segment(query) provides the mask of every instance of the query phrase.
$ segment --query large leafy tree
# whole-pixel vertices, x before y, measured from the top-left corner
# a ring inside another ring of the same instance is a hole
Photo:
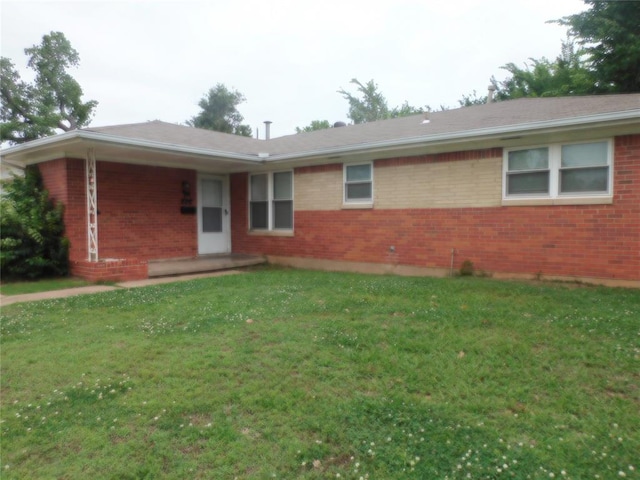
[[[640,92],[640,1],[629,1],[583,0],[589,8],[583,12],[551,22],[569,27],[567,41],[562,43],[561,53],[553,62],[545,58],[531,60],[522,68],[512,62],[502,67],[511,74],[502,82],[492,81],[497,90],[496,99],[501,100],[524,97],[580,95],[606,93],[627,93]],[[474,91],[474,95],[466,95],[458,102],[463,106],[482,103],[487,97],[478,97]]]
[[[364,85],[355,78],[349,82],[356,85],[360,96],[355,95],[341,88],[338,92],[348,101],[349,105],[348,117],[356,124],[365,123],[388,118],[390,114],[386,99],[382,93],[378,91],[378,86],[372,79]]]
[[[5,183],[0,200],[0,271],[3,278],[36,278],[46,276],[58,276],[68,274],[68,252],[69,242],[64,236],[63,208],[61,204],[54,205],[44,187],[37,167],[29,167],[26,171],[24,177],[17,177]]]
[[[79,55],[62,32],[53,32],[43,36],[41,44],[24,49],[29,58],[27,66],[36,72],[34,83],[28,83],[22,80],[12,61],[5,57],[0,58],[1,79],[0,89],[2,104],[0,111],[0,140],[14,143],[21,143],[53,134],[58,130],[67,131],[76,129],[89,124],[97,104],[94,100],[82,102],[83,91],[79,84],[66,70],[79,65]]]
[[[512,75],[499,84],[497,96],[498,99],[511,99],[525,97],[548,97],[591,94],[595,93],[595,81],[594,74],[588,67],[588,63],[582,50],[576,50],[573,40],[569,39],[562,44],[561,54],[552,62],[545,58],[539,59],[530,59],[530,63],[524,68],[520,68],[512,62],[502,67]]]
[[[392,108],[388,106],[387,101],[383,94],[378,90],[378,86],[373,79],[364,84],[354,78],[350,83],[356,85],[359,95],[348,92],[342,88],[338,91],[349,103],[348,117],[356,124],[365,123],[379,120],[406,116],[424,112],[424,109],[411,106],[405,101],[402,105]]]
[[[215,87],[210,89],[207,93],[200,101],[198,105],[202,109],[200,113],[186,122],[189,126],[244,136],[252,137],[252,129],[247,125],[242,124],[244,118],[237,109],[238,105],[246,100],[244,96],[236,90],[231,90],[219,82]]]
[[[596,92],[615,93],[631,93],[640,91],[640,1],[583,0],[591,7],[583,12],[565,17],[555,22],[569,27],[569,33],[575,37],[589,57],[590,67],[596,79],[595,88]]]

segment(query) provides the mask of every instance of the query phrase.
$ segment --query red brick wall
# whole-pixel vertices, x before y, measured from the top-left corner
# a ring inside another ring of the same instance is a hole
[[[86,206],[85,181],[86,174],[83,160],[73,159],[59,159],[39,164],[39,169],[42,174],[44,186],[49,192],[50,198],[57,202],[61,202],[65,207],[64,217],[65,223],[65,234],[70,241],[70,261],[86,260],[88,255],[87,250],[87,240],[86,225],[87,221]]]
[[[121,260],[90,262],[88,261],[77,261],[71,262],[71,268],[72,274],[90,281],[107,281],[111,282],[124,281],[140,280],[148,278],[148,262],[143,260],[135,259],[119,259]]]
[[[197,252],[197,219],[195,215],[182,215],[180,211],[182,196],[181,183],[185,180],[191,182],[193,205],[196,205],[197,191],[196,172],[190,170],[132,165],[98,161],[97,170],[99,255],[101,259],[110,258],[144,260],[196,256]],[[66,234],[71,241],[70,260],[75,263],[87,260],[87,223],[84,161],[77,159],[61,159],[39,164],[45,186],[54,200],[62,202],[65,206],[65,216]]]
[[[146,260],[197,256],[197,215],[184,215],[180,213],[182,195],[182,181],[188,181],[191,185],[191,197],[195,207],[197,195],[197,181],[196,172],[191,170],[133,165],[98,161],[97,168],[98,221],[99,253],[100,258],[134,258]]]
[[[451,260],[451,249],[455,249],[455,269],[467,258],[479,269],[491,272],[519,274],[586,277],[629,280],[640,280],[640,134],[615,138],[614,202],[610,205],[552,206],[439,209],[295,211],[295,237],[248,235],[247,200],[247,174],[236,174],[231,176],[232,208],[232,244],[234,252],[361,262],[390,263],[427,267],[448,268]],[[455,161],[457,155],[447,155],[445,161]],[[390,253],[389,246],[395,246],[395,253]]]

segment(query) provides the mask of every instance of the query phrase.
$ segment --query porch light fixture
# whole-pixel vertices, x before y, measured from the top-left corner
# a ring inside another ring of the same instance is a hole
[[[190,182],[185,180],[181,183],[183,197],[181,201],[181,214],[196,214],[196,208],[192,206],[191,191],[191,187]]]
[[[189,182],[187,181],[182,181],[182,192],[183,196],[182,201],[182,205],[190,205],[192,204],[191,193],[191,186]]]

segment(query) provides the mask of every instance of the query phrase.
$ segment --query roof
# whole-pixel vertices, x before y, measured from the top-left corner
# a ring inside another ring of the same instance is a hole
[[[246,162],[294,161],[368,151],[379,151],[440,143],[468,142],[473,139],[488,138],[565,128],[586,128],[597,125],[624,123],[632,125],[632,132],[640,133],[640,94],[622,94],[618,95],[584,96],[517,99],[349,126],[262,140],[157,121],[125,125],[89,128],[42,139],[12,147],[2,153],[6,159],[42,145],[62,143],[65,137],[112,144],[128,145],[132,148],[154,148],[164,151]]]
[[[257,145],[263,142],[252,138],[191,127],[155,120],[149,122],[82,129],[86,131],[121,137],[185,146],[248,154],[256,154]]]

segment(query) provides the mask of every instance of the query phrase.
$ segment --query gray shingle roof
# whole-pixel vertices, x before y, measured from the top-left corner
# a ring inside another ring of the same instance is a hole
[[[115,136],[218,151],[257,155],[261,152],[267,152],[271,155],[292,155],[321,150],[345,148],[395,140],[422,138],[461,134],[469,132],[528,125],[637,110],[640,118],[640,94],[584,96],[544,98],[526,98],[461,108],[344,127],[290,135],[267,140],[260,140],[156,121],[134,124],[92,128],[85,130]]]
[[[143,140],[175,145],[192,147],[239,153],[253,154],[257,153],[258,146],[263,142],[252,138],[201,129],[156,120],[148,122],[83,129],[88,131],[133,139]]]

